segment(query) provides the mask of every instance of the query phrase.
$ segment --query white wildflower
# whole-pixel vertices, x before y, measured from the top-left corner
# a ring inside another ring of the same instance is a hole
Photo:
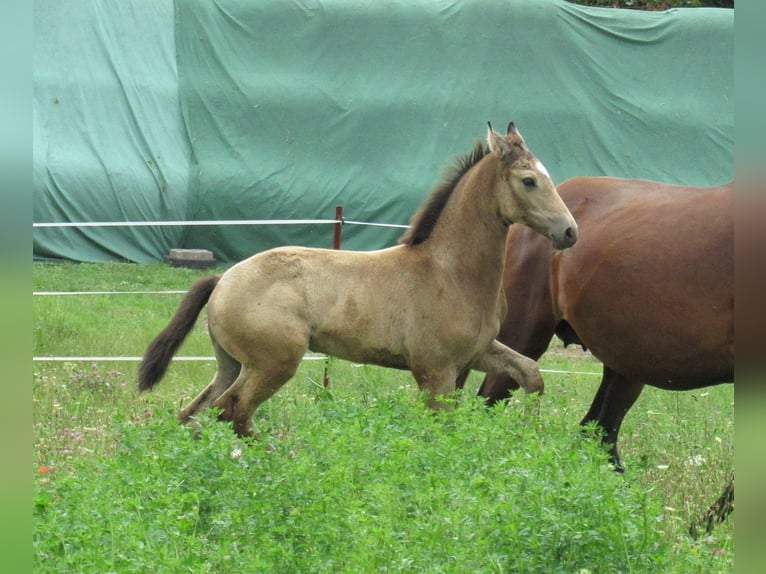
[[[706,463],[706,459],[700,454],[697,454],[692,457],[685,462],[689,466],[700,466]]]

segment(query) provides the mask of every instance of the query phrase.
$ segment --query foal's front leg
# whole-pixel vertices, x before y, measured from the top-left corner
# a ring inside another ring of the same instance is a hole
[[[505,374],[511,377],[519,383],[526,393],[543,393],[544,385],[537,363],[533,360],[515,351],[495,339],[480,357],[470,366],[475,369],[490,374]]]
[[[451,368],[435,369],[431,368],[425,369],[413,368],[412,373],[416,380],[420,389],[428,392],[427,406],[435,410],[448,409],[448,404],[442,398],[456,389],[455,380],[457,375],[455,370]]]

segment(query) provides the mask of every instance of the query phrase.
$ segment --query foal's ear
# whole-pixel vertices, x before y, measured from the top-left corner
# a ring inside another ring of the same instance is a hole
[[[491,153],[495,154],[501,157],[505,156],[511,152],[511,145],[505,137],[493,129],[490,122],[488,122],[487,142]]]
[[[508,125],[507,132],[507,136],[514,142],[520,142],[521,144],[525,144],[524,140],[521,134],[516,127],[514,122],[512,120]]]

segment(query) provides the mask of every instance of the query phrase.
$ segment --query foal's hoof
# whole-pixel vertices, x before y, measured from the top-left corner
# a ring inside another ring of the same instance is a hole
[[[260,440],[260,434],[255,432],[250,428],[242,430],[239,430],[235,428],[234,431],[236,435],[240,438],[245,439],[251,439]]]
[[[241,438],[259,438],[255,432],[253,431],[251,422],[249,419],[246,421],[233,421],[233,430],[236,435]]]
[[[544,394],[544,383],[542,377],[538,375],[537,377],[532,377],[523,388],[524,388],[525,393],[529,394],[532,393],[536,393],[540,395]]]
[[[179,414],[178,419],[181,424],[187,426],[192,432],[193,438],[198,441],[201,437],[202,428],[202,424],[197,420],[191,416],[180,416]]]
[[[521,372],[524,376],[519,378],[518,383],[524,390],[528,394],[532,393],[543,394],[544,390],[544,382],[537,363],[531,359],[524,357],[525,361],[521,364]]]

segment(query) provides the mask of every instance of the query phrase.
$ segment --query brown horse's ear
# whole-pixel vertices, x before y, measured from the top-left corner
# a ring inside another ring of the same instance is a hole
[[[511,152],[511,148],[510,144],[505,137],[493,129],[490,122],[488,122],[488,127],[487,142],[491,153],[495,154],[501,157]]]

